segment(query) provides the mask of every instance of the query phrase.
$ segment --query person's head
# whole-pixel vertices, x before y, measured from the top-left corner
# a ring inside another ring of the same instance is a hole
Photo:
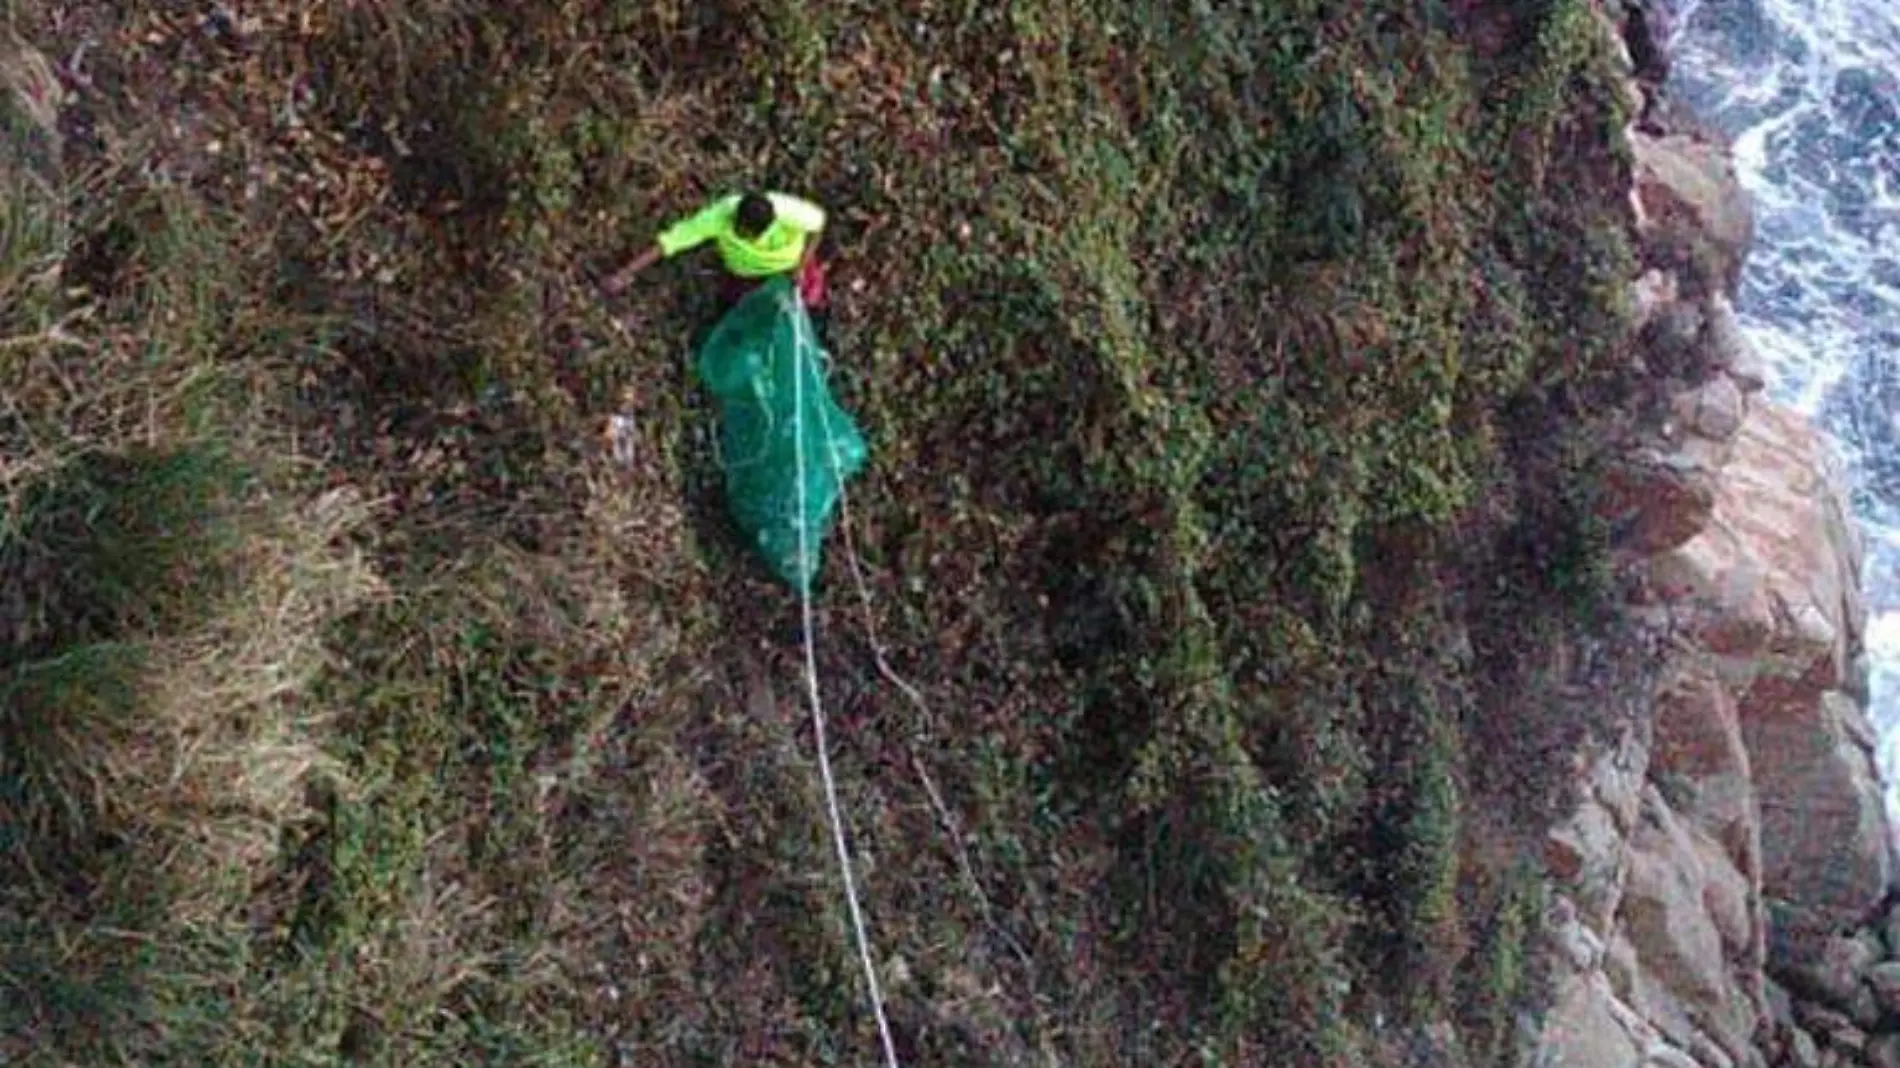
[[[759,237],[771,226],[775,219],[775,212],[771,200],[765,195],[755,192],[748,192],[741,197],[735,212],[734,229],[742,238],[751,239]]]

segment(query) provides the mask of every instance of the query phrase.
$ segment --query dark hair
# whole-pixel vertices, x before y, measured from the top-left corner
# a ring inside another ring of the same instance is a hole
[[[735,217],[735,229],[740,236],[749,239],[760,236],[771,226],[775,219],[774,206],[769,198],[756,192],[750,192],[743,195],[737,206]]]

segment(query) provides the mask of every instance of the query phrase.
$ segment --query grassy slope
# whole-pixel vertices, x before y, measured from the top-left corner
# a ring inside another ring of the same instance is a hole
[[[9,826],[31,843],[0,871],[0,1034],[59,1043],[80,1064],[809,1064],[861,1059],[871,1044],[796,694],[790,605],[722,526],[707,410],[682,368],[709,305],[689,267],[658,270],[623,316],[597,302],[584,272],[715,190],[754,178],[812,193],[835,211],[837,388],[871,435],[875,459],[830,550],[821,637],[838,764],[896,1020],[913,1063],[1356,1064],[1390,1049],[1367,1022],[1458,1019],[1481,1062],[1522,979],[1521,928],[1535,897],[1473,825],[1468,740],[1485,736],[1485,664],[1469,650],[1467,619],[1521,635],[1589,581],[1590,536],[1549,470],[1514,472],[1494,443],[1565,426],[1613,357],[1623,251],[1604,61],[1581,3],[1498,5],[1242,3],[1217,11],[1115,0],[1028,5],[409,1],[401,6],[318,5],[307,19],[263,3],[240,45],[139,3],[85,15],[122,44],[95,57],[104,125],[125,132],[158,106],[187,119],[182,137],[110,144],[109,158],[167,161],[162,186],[110,169],[77,225],[97,303],[84,350],[4,353],[13,396],[56,388],[50,355],[126,390],[153,425],[75,424],[48,401],[30,440],[83,444],[16,478],[0,569],[91,559],[32,588],[48,627],[4,653]],[[1558,554],[1494,589],[1492,547],[1527,537]],[[608,412],[631,413],[643,436],[630,471],[597,448]],[[376,502],[354,525],[298,509],[327,483]],[[169,603],[187,563],[219,579],[211,603]],[[91,494],[128,517],[120,528],[62,521]],[[874,640],[923,696],[917,705],[875,670]],[[111,612],[74,588],[122,576]],[[180,548],[128,572],[124,546]],[[863,561],[869,614],[850,586],[850,551]],[[226,533],[208,548],[151,532]]]

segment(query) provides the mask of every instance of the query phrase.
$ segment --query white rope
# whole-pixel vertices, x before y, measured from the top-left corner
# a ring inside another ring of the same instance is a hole
[[[842,552],[854,584],[868,643],[879,674],[902,693],[916,712],[919,727],[930,722],[929,707],[920,689],[893,667],[877,626],[877,613],[862,561],[856,549],[848,490],[845,482],[842,462],[827,410],[820,405],[818,413],[836,484]],[[977,874],[958,823],[920,756],[913,750],[910,761],[935,815],[949,836],[955,860],[980,909],[985,927],[1005,944],[1018,961],[1032,987],[1039,972],[1034,960],[1022,943],[997,920],[994,907]],[[828,355],[800,330],[800,346],[809,346],[820,357]],[[1040,1019],[1042,1013],[1039,1006],[1035,1012]],[[894,1056],[887,1044],[887,1056]]]
[[[830,764],[815,652],[813,605],[808,586],[800,584],[800,593],[805,679],[820,772],[827,803],[829,819],[862,968],[888,1068],[901,1068],[890,1029],[853,873],[834,776]],[[794,386],[793,425],[799,513],[797,525],[801,568],[811,560],[806,517],[807,496],[802,358],[815,357],[816,344],[797,296],[785,296],[786,310],[797,324],[798,354],[793,368]],[[835,452],[832,457],[834,475],[838,466]]]

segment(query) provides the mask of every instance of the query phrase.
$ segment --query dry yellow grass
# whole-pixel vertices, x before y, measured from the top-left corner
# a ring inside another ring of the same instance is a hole
[[[324,641],[329,627],[383,591],[362,553],[348,541],[368,526],[369,510],[348,490],[333,490],[249,532],[231,565],[233,591],[208,610],[206,623],[192,631],[157,637],[147,644],[148,669],[136,682],[142,697],[134,735],[98,754],[99,791],[125,807],[120,819],[155,839],[151,874],[185,890],[174,902],[169,920],[185,927],[218,923],[246,901],[249,889],[277,863],[283,830],[307,819],[311,787],[322,781],[348,791],[344,769],[322,748],[328,739],[330,711],[306,701],[310,685],[335,659]],[[210,898],[194,901],[192,893],[209,891]]]

